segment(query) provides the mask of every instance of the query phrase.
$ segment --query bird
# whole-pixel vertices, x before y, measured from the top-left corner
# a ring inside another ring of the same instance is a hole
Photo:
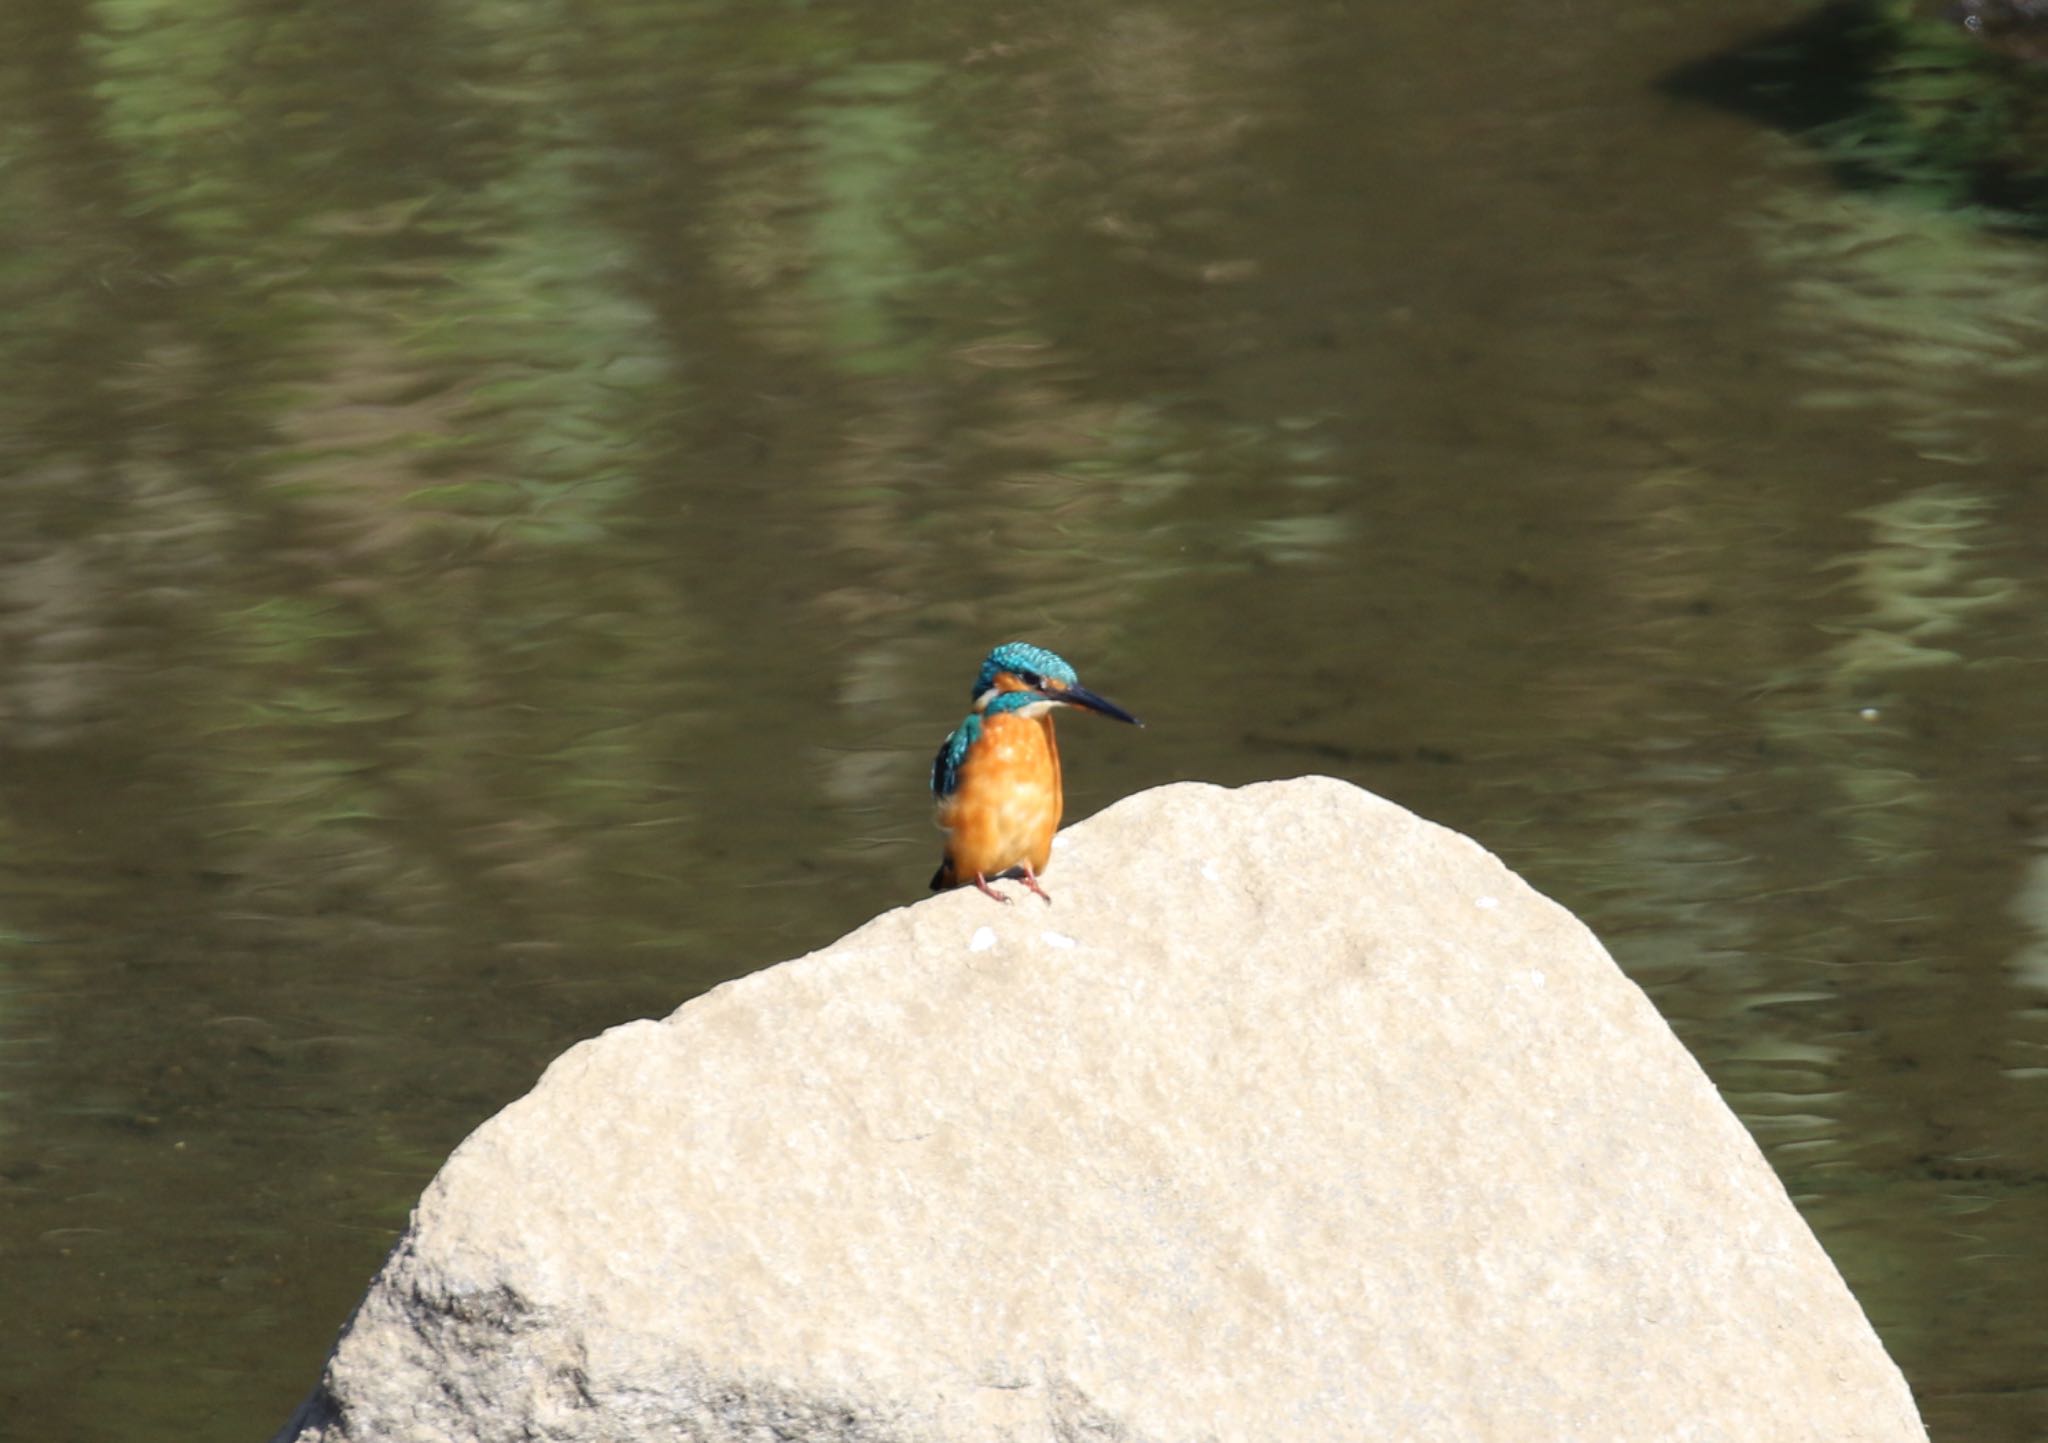
[[[973,688],[973,709],[940,746],[930,772],[938,826],[946,835],[943,858],[929,885],[934,892],[971,884],[1001,903],[1011,899],[990,887],[988,879],[1018,872],[1027,888],[1050,904],[1051,897],[1039,883],[1063,809],[1062,775],[1052,713],[1058,707],[1081,707],[1141,728],[1139,718],[1081,685],[1075,669],[1055,652],[1019,640],[994,647],[983,662]]]

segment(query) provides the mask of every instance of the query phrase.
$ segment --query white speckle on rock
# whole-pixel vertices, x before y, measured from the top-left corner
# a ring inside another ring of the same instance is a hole
[[[1474,903],[1482,910],[1497,910],[1501,904],[1498,897],[1489,894],[1478,897]]]
[[[1075,939],[1060,933],[1048,930],[1041,934],[1042,940],[1049,946],[1060,949],[1073,949],[1078,945]]]
[[[993,929],[984,924],[974,932],[969,943],[969,951],[976,953],[988,951],[996,945],[997,938]]]

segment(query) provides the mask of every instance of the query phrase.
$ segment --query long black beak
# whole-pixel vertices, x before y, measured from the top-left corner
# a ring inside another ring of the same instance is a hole
[[[1044,694],[1058,701],[1090,709],[1119,721],[1141,727],[1143,723],[1136,717],[1109,700],[1075,684],[1060,690],[1047,690]]]

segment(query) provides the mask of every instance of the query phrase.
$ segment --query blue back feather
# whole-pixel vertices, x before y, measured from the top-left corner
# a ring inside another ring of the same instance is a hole
[[[958,785],[960,768],[968,752],[981,733],[982,717],[978,713],[969,715],[942,743],[934,759],[931,776],[931,787],[935,798],[941,800],[951,795]]]
[[[1033,692],[1005,692],[993,698],[982,712],[970,713],[940,746],[932,765],[931,784],[934,797],[942,801],[957,789],[960,772],[968,753],[982,734],[986,718],[1021,711],[1030,706],[1044,703],[1046,698]]]

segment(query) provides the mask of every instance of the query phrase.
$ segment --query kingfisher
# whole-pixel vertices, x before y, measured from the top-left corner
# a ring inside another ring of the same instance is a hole
[[[1052,713],[1058,706],[1082,707],[1136,726],[1144,725],[1134,715],[1082,686],[1073,667],[1053,652],[1023,641],[998,645],[983,662],[973,688],[973,709],[939,748],[930,775],[938,827],[947,834],[943,859],[930,884],[935,892],[972,883],[983,893],[1005,904],[1011,899],[990,887],[989,878],[1019,872],[1028,890],[1050,902],[1037,877],[1046,867],[1063,808],[1062,776]]]

